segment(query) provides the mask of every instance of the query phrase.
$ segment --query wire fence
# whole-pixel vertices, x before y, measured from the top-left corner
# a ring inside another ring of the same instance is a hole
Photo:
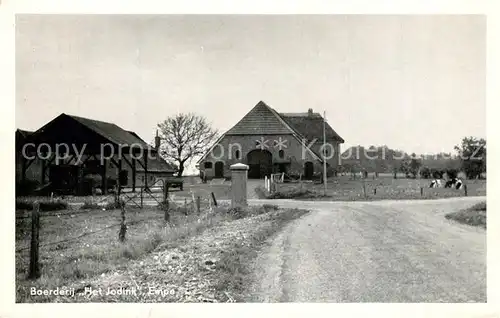
[[[95,235],[111,229],[120,227],[119,241],[125,241],[127,226],[135,225],[149,221],[161,222],[165,225],[171,225],[170,220],[172,212],[181,213],[187,216],[191,214],[201,215],[202,211],[206,214],[212,214],[218,205],[218,203],[213,192],[200,195],[190,191],[190,196],[176,199],[176,195],[168,192],[168,188],[162,187],[159,192],[147,191],[141,191],[139,192],[157,203],[148,210],[156,210],[157,212],[148,217],[143,213],[135,213],[141,215],[141,219],[135,220],[130,220],[131,214],[126,212],[128,208],[130,211],[130,205],[126,205],[120,194],[116,194],[114,199],[118,204],[118,211],[121,211],[121,221],[106,226],[102,228],[90,231],[84,232],[78,235],[40,244],[40,218],[70,218],[91,215],[107,217],[118,217],[115,215],[103,215],[101,209],[97,209],[93,204],[89,210],[78,210],[50,212],[40,213],[40,204],[37,200],[33,205],[33,210],[23,215],[16,216],[16,237],[18,228],[31,226],[30,245],[16,248],[15,253],[21,253],[29,250],[30,254],[30,264],[29,277],[35,279],[40,277],[39,256],[40,248],[63,244],[76,241],[88,236]],[[141,201],[140,208],[144,207],[144,197],[140,197]],[[31,218],[31,224],[26,223],[25,220]]]

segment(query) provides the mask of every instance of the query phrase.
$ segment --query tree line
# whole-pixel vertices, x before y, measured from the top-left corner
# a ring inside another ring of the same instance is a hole
[[[367,148],[360,146],[350,148],[341,155],[341,165],[338,172],[354,172],[403,173],[410,178],[415,178],[419,176],[423,178],[443,178],[445,173],[450,177],[456,176],[462,170],[469,179],[481,178],[482,174],[486,172],[486,140],[482,138],[470,137],[463,137],[460,144],[454,147],[455,153],[441,153],[430,155],[418,156],[414,153],[408,154],[402,150],[392,149],[386,145],[380,146],[371,146]],[[204,117],[193,113],[180,113],[166,119],[157,125],[160,139],[160,155],[167,161],[177,168],[179,177],[183,174],[185,167],[208,150],[211,145],[217,140],[220,134]]]
[[[442,178],[446,174],[449,178],[453,178],[457,176],[459,172],[463,171],[468,179],[482,178],[482,174],[486,172],[486,140],[482,138],[470,137],[464,137],[459,145],[454,146],[455,153],[442,153],[418,156],[414,153],[408,154],[403,151],[392,149],[385,145],[376,147],[372,146],[365,148],[361,146],[353,147],[345,151],[342,155],[342,161],[341,172],[362,172],[395,173],[403,173],[409,178],[415,178],[419,176],[423,178]]]

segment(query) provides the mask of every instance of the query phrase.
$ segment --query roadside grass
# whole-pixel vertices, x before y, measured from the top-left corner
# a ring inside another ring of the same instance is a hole
[[[204,257],[204,250],[213,248],[195,243],[194,250],[190,239],[200,237],[209,228],[222,238],[221,246],[216,249],[220,258],[217,262],[217,270],[208,274],[218,299],[227,299],[226,294],[236,295],[238,301],[244,299],[243,295],[247,281],[250,277],[250,264],[256,256],[259,246],[288,222],[309,212],[304,210],[284,210],[274,205],[267,204],[262,206],[252,206],[242,209],[231,209],[227,207],[218,207],[212,213],[188,214],[180,207],[172,207],[169,226],[164,223],[164,212],[155,208],[139,210],[127,209],[127,240],[123,244],[118,241],[120,210],[84,210],[74,211],[42,217],[41,222],[40,260],[42,276],[37,280],[27,280],[27,270],[29,263],[29,230],[16,235],[16,302],[75,302],[74,298],[63,296],[30,296],[30,288],[51,289],[73,286],[93,286],[101,276],[110,277],[113,273],[127,271],[131,262],[149,263],[149,253],[165,251],[179,251],[201,253],[198,257]],[[149,273],[146,280],[137,282],[144,285],[157,280],[161,282],[165,280],[165,269],[157,269],[158,273],[153,275],[154,267],[140,267],[138,269]],[[30,229],[30,218],[17,219],[17,231]],[[227,227],[238,228],[247,233],[243,240],[240,231],[230,230],[226,233]],[[106,298],[99,301],[110,301]]]
[[[165,250],[183,249],[185,245],[192,237],[196,237],[208,229],[220,226],[222,231],[227,224],[245,219],[264,218],[265,224],[256,231],[245,244],[230,239],[231,248],[222,250],[223,261],[217,263],[221,272],[213,280],[217,290],[221,293],[232,288],[236,293],[244,289],[242,284],[249,272],[245,264],[238,264],[239,260],[249,263],[256,254],[256,248],[286,222],[302,215],[308,211],[296,210],[281,210],[277,206],[268,204],[261,206],[253,206],[243,209],[231,209],[221,205],[211,212],[185,214],[184,207],[171,206],[170,215],[170,224],[165,224],[163,211],[155,208],[145,209],[127,209],[126,219],[127,225],[127,240],[122,244],[118,239],[120,210],[108,210],[96,209],[68,211],[42,217],[40,232],[40,254],[41,276],[38,280],[27,280],[27,270],[29,266],[30,218],[16,218],[16,302],[54,302],[55,296],[30,296],[30,288],[52,289],[70,286],[85,286],[98,277],[127,269],[129,262],[143,260],[149,253]],[[57,301],[76,301],[73,299],[58,297]],[[251,226],[250,231],[256,230]]]
[[[265,195],[265,199],[308,199],[325,198],[329,198],[330,196],[323,193],[319,193],[319,192],[303,188],[298,187],[292,188],[284,189],[271,193]]]
[[[256,189],[256,193],[260,198],[273,199],[325,200],[326,201],[363,201],[382,200],[413,199],[433,199],[465,196],[465,189],[458,190],[453,188],[429,188],[429,184],[430,180],[422,179],[395,179],[388,177],[383,177],[361,180],[360,179],[352,180],[349,177],[343,176],[329,179],[327,186],[327,194],[324,193],[324,185],[320,183],[289,183],[279,184],[276,192],[270,194],[262,187]],[[486,180],[466,180],[468,196],[486,196]]]
[[[486,208],[486,201],[484,201],[474,205],[467,209],[464,209],[459,211],[446,214],[445,217],[446,219],[453,220],[460,223],[472,226],[476,226],[481,227],[486,229],[487,225],[486,226],[487,221]]]

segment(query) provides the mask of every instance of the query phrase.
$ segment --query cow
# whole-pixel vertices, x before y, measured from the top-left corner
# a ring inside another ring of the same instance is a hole
[[[455,179],[455,188],[458,190],[462,188],[463,187],[463,183],[461,179]]]
[[[429,187],[432,188],[437,188],[441,187],[441,180],[439,179],[436,179],[432,180]]]
[[[457,178],[453,178],[453,179],[447,181],[445,185],[445,188],[451,188],[453,187],[458,190],[462,188],[463,186],[463,181],[461,179]]]

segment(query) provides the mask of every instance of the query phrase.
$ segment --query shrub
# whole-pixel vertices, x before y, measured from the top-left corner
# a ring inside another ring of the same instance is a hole
[[[432,178],[439,179],[443,179],[443,177],[445,173],[445,171],[443,170],[441,170],[433,168],[430,172],[431,172],[431,174]]]
[[[283,199],[304,198],[313,198],[324,197],[324,195],[322,194],[317,193],[307,189],[290,189],[292,190],[278,191],[270,194],[265,197],[268,199]]]
[[[233,219],[240,219],[259,215],[267,213],[272,211],[276,211],[280,208],[278,206],[269,204],[265,204],[261,206],[254,206],[242,208],[232,208],[227,211],[227,212],[231,217]]]
[[[425,179],[429,179],[431,176],[431,171],[428,167],[424,167],[422,168],[421,168],[420,172],[420,176]]]
[[[457,178],[458,174],[458,170],[456,169],[447,169],[446,172],[448,179],[450,179]]]
[[[98,204],[94,202],[87,201],[79,208],[82,209],[98,209],[100,208]]]
[[[122,207],[120,206],[125,204],[122,200],[122,202],[117,201],[113,201],[106,204],[103,208],[107,210],[119,209]]]
[[[255,188],[255,192],[257,196],[259,199],[263,199],[266,198],[266,190],[263,186],[259,186]]]

